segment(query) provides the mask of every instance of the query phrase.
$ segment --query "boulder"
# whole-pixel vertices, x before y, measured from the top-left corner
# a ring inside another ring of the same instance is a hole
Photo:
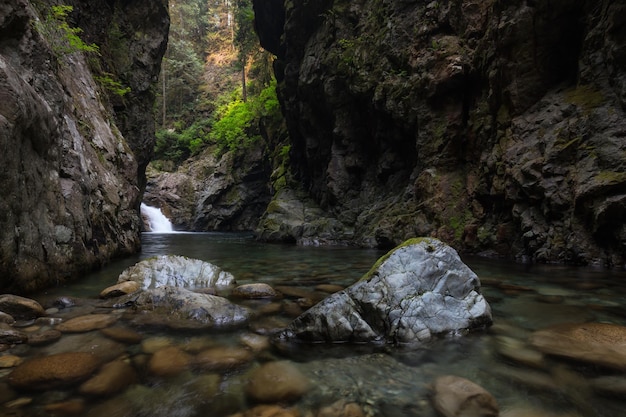
[[[34,300],[27,298],[11,294],[0,295],[0,311],[12,316],[14,319],[23,320],[33,319],[45,315],[45,310],[39,303]]]
[[[148,370],[153,375],[164,377],[168,377],[177,375],[186,370],[191,365],[191,356],[178,347],[174,346],[168,346],[155,352],[150,359],[148,363]]]
[[[361,280],[344,290],[331,295],[298,317],[279,335],[279,339],[313,342],[357,342],[422,343],[437,335],[460,334],[468,330],[484,327],[492,323],[490,306],[480,292],[480,281],[474,272],[462,262],[455,250],[436,239],[430,238],[410,239],[381,258]]]
[[[276,298],[281,295],[273,288],[269,285],[265,283],[253,283],[249,284],[240,285],[234,288],[230,296],[246,299],[255,299],[272,298]]]
[[[165,286],[143,291],[138,296],[130,295],[133,299],[128,301],[141,310],[165,314],[162,318],[162,324],[167,326],[169,322],[175,323],[177,328],[199,328],[230,327],[244,324],[249,320],[250,312],[245,308],[232,303],[223,297],[197,293],[181,288]]]
[[[107,396],[123,390],[129,385],[137,382],[137,374],[132,366],[125,362],[117,360],[103,365],[99,372],[80,386],[79,391],[81,394],[95,396]]]
[[[89,377],[97,368],[100,362],[94,355],[84,352],[66,352],[47,356],[37,357],[28,360],[17,366],[9,376],[9,382],[14,388],[33,390],[44,390],[55,389],[77,383]]]
[[[530,343],[535,347],[546,354],[558,356],[573,360],[589,363],[621,371],[626,371],[626,327],[614,324],[602,323],[571,323],[551,327],[537,331],[530,336]]]
[[[140,289],[153,289],[166,286],[187,288],[191,289],[213,287],[227,287],[235,284],[235,279],[233,275],[210,263],[182,256],[166,255],[161,255],[141,261],[123,271],[118,278],[118,284],[127,281],[134,281],[140,284]]]
[[[242,367],[250,362],[253,357],[253,353],[249,350],[244,348],[219,346],[217,347],[211,348],[199,353],[195,358],[194,364],[204,370],[217,371],[226,371]]]
[[[436,379],[433,385],[433,393],[432,400],[434,408],[444,417],[457,417],[461,416],[484,417],[497,417],[499,414],[499,408],[494,397],[482,387],[467,379],[452,375],[446,375]]]

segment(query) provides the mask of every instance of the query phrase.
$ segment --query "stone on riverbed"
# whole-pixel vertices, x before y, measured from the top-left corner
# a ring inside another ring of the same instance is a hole
[[[85,352],[67,352],[46,356],[33,358],[26,361],[19,365],[14,370],[9,376],[8,380],[11,385],[16,388],[32,390],[44,390],[55,389],[74,384],[83,380],[90,376],[98,367],[100,363],[96,356]]]
[[[464,378],[452,375],[438,377],[433,384],[433,393],[432,398],[433,406],[441,416],[448,417],[466,416],[497,417],[499,413],[499,408],[494,397],[482,387]]]
[[[457,334],[471,329],[484,327],[492,323],[491,310],[486,300],[480,293],[480,282],[475,273],[461,261],[456,251],[438,240],[430,238],[420,238],[407,241],[381,258],[363,278],[351,286],[330,296],[302,314],[279,335],[279,339],[313,342],[383,342],[409,344],[425,342],[436,335]]]
[[[170,322],[175,323],[177,328],[218,328],[238,326],[247,323],[251,313],[245,308],[232,303],[223,297],[198,293],[181,288],[165,286],[157,288],[145,290],[138,294],[133,294],[123,297],[120,305],[132,305],[140,310],[147,311],[154,314],[148,315],[157,317],[161,313],[160,317],[164,319],[163,325],[168,326]],[[151,324],[158,324],[156,321]]]
[[[118,283],[129,281],[134,281],[140,284],[141,289],[152,289],[164,286],[180,287],[191,289],[213,287],[226,287],[235,285],[235,279],[233,275],[210,263],[181,256],[163,255],[144,260],[123,271],[118,278]]]
[[[10,294],[0,295],[0,311],[5,313],[11,316],[15,319],[22,320],[27,320],[36,318],[45,315],[45,310],[39,303],[32,299]]]

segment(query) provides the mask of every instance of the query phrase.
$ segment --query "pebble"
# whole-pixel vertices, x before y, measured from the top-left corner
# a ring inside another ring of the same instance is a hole
[[[253,333],[247,333],[242,335],[241,335],[239,339],[241,344],[250,349],[254,352],[260,352],[269,349],[271,345],[269,337]]]
[[[242,367],[250,362],[253,357],[253,353],[249,350],[244,348],[220,346],[200,352],[195,358],[195,365],[205,370],[218,371],[224,371]]]
[[[101,329],[108,327],[117,321],[118,317],[107,314],[89,314],[87,315],[75,317],[56,326],[56,329],[65,333],[78,333]]]
[[[9,376],[8,380],[11,385],[16,388],[35,390],[43,390],[56,389],[60,387],[71,385],[87,378],[97,369],[99,362],[95,356],[84,352],[67,352],[54,355],[35,357],[28,360],[17,366]]]
[[[128,328],[120,327],[115,326],[106,328],[100,330],[102,334],[114,340],[122,343],[131,344],[137,344],[141,342],[143,338],[141,334],[133,330]]]
[[[162,349],[173,345],[173,341],[169,338],[165,336],[154,336],[156,337],[145,338],[141,343],[141,348],[143,353],[149,354],[153,354],[158,351]]]
[[[133,367],[126,362],[117,360],[106,364],[99,370],[97,374],[82,384],[79,388],[79,393],[92,396],[107,396],[115,393],[121,391],[138,380],[137,375]]]
[[[23,359],[17,356],[13,355],[3,355],[5,356],[0,356],[0,368],[11,368],[16,366],[23,362]]]
[[[279,293],[269,285],[265,283],[254,283],[252,284],[248,284],[240,285],[234,288],[231,293],[231,296],[240,298],[249,299],[256,299],[275,298],[280,297],[280,293]]]
[[[191,362],[191,356],[178,347],[174,346],[168,346],[157,351],[153,354],[148,363],[148,369],[151,374],[163,377],[168,377],[177,375],[188,369]]]
[[[306,378],[294,364],[288,361],[274,361],[266,363],[255,369],[250,373],[246,387],[246,393],[249,398],[255,401],[268,403],[297,400],[309,391],[311,387],[310,381]]]

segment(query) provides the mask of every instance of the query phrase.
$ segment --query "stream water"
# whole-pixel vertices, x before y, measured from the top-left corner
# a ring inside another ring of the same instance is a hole
[[[588,382],[599,376],[612,376],[625,385],[626,375],[604,369],[547,358],[542,368],[526,365],[503,353],[503,346],[525,349],[525,341],[530,332],[557,323],[597,321],[626,325],[626,272],[559,266],[529,266],[476,258],[463,259],[481,278],[483,291],[493,310],[494,326],[485,332],[458,338],[440,340],[419,349],[372,348],[345,345],[331,346],[318,345],[289,350],[267,349],[246,366],[220,375],[218,393],[211,398],[198,398],[197,392],[188,388],[198,377],[197,372],[187,372],[175,378],[146,378],[114,398],[88,399],[84,415],[113,417],[132,415],[118,404],[132,403],[140,416],[213,416],[228,415],[249,407],[241,390],[249,369],[262,362],[286,359],[295,364],[312,382],[312,389],[296,403],[302,416],[318,417],[318,409],[342,399],[358,403],[366,416],[390,416],[433,417],[435,413],[429,401],[429,384],[439,375],[452,374],[467,378],[488,390],[497,400],[503,415],[540,416],[623,417],[626,412],[626,399],[593,390]],[[118,261],[74,284],[50,290],[32,297],[45,303],[61,295],[96,299],[102,289],[115,283],[119,272],[141,259],[161,254],[183,255],[211,262],[234,274],[239,284],[259,282],[313,294],[318,284],[350,285],[369,269],[384,252],[344,247],[304,247],[260,244],[245,234],[143,233],[143,251],[138,256]],[[200,338],[208,338],[212,344],[234,346],[243,334],[270,334],[294,318],[281,309],[270,309],[271,301],[245,303],[248,308],[268,311],[245,329],[201,334],[136,328],[145,338],[166,337],[181,345]],[[31,399],[28,404],[7,415],[51,415],[42,411],[45,404],[77,396],[73,391],[52,391],[43,393],[19,393]],[[134,344],[125,349],[129,359],[143,354]],[[24,356],[42,355],[38,347],[18,352]],[[7,376],[0,372],[0,382]]]

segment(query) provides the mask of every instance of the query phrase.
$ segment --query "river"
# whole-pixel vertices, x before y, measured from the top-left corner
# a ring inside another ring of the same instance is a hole
[[[311,346],[289,351],[268,349],[243,368],[222,373],[219,377],[219,389],[212,399],[200,398],[185,387],[199,375],[190,371],[172,379],[145,378],[116,397],[99,399],[88,398],[84,415],[113,417],[131,415],[129,409],[110,407],[127,402],[134,404],[135,416],[211,416],[228,415],[248,406],[240,391],[249,369],[259,363],[285,359],[291,361],[312,381],[313,389],[296,403],[302,416],[314,416],[320,408],[342,399],[358,403],[365,415],[393,417],[435,417],[429,402],[429,384],[439,375],[452,374],[464,377],[484,387],[496,398],[503,415],[540,416],[622,417],[626,408],[626,399],[595,392],[588,382],[598,376],[614,376],[626,380],[625,375],[587,365],[569,363],[551,358],[543,358],[544,367],[526,364],[507,353],[511,349],[524,353],[526,336],[535,330],[558,323],[596,321],[626,325],[626,272],[601,269],[521,264],[468,257],[463,260],[481,277],[482,291],[493,309],[494,325],[489,331],[458,338],[440,340],[420,349],[370,348],[363,346]],[[350,285],[366,272],[384,252],[346,247],[306,247],[261,244],[246,234],[212,233],[143,233],[143,251],[137,256],[115,262],[75,283],[46,291],[32,297],[45,303],[61,295],[95,299],[102,289],[115,283],[120,272],[141,259],[162,254],[176,254],[209,261],[234,274],[239,284],[262,282],[277,287],[288,287],[313,293],[318,284]],[[150,329],[135,329],[147,338],[166,337],[177,343],[208,336],[213,344],[231,346],[245,333],[269,334],[292,319],[283,310],[267,314],[247,328],[226,332],[196,334]],[[60,391],[21,394],[31,401],[18,409],[26,416],[47,415],[42,407],[53,400],[76,398],[76,392]],[[127,347],[125,355],[131,360],[145,354],[135,345]],[[269,302],[246,303],[247,308],[267,309]],[[19,352],[25,356],[43,354],[38,348],[24,349]]]

